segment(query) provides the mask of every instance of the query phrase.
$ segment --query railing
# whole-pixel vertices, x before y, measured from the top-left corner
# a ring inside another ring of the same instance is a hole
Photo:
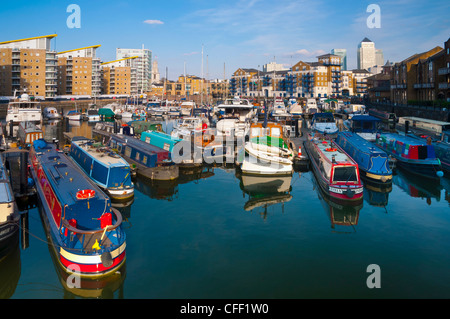
[[[450,74],[450,68],[440,68],[438,71],[438,75],[443,75]]]
[[[68,231],[67,235],[65,239],[65,243],[67,244],[74,240],[72,234],[77,234],[81,235],[81,246],[80,251],[87,251],[84,247],[84,243],[87,236],[114,231],[121,225],[122,221],[122,216],[119,211],[111,207],[111,211],[114,213],[116,221],[114,225],[109,225],[102,229],[92,230],[83,230],[73,227],[69,223],[66,219],[62,219],[62,226],[60,231],[62,234],[62,227],[63,227]],[[117,231],[117,239],[120,240],[124,234],[122,230]]]

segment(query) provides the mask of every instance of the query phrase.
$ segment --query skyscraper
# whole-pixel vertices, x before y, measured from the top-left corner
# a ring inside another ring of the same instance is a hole
[[[377,66],[381,66],[384,65],[384,61],[383,50],[381,49],[376,49],[375,52],[375,56],[376,64]]]
[[[331,52],[331,54],[337,55],[341,57],[341,70],[347,70],[347,53],[346,49],[332,49]]]
[[[150,91],[150,87],[152,70],[152,54],[150,50],[143,47],[140,49],[128,49],[116,48],[116,60],[132,57],[137,55],[139,58],[132,59],[132,67],[136,68],[136,72],[137,84],[138,93],[142,94],[142,93]]]
[[[357,51],[357,68],[360,69],[367,69],[377,64],[376,62],[375,45],[373,42],[366,37],[359,43]]]

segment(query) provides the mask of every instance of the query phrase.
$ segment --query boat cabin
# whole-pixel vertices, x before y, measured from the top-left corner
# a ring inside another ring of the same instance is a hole
[[[31,146],[31,144],[35,141],[43,138],[43,131],[37,125],[32,122],[20,122],[18,130],[18,137],[21,144],[25,146]]]

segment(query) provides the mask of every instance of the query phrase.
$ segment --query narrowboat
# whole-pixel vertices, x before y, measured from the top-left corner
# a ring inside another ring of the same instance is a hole
[[[112,134],[110,137],[109,146],[114,149],[129,163],[135,166],[137,170],[137,174],[146,178],[154,180],[174,180],[178,178],[179,174],[179,167],[173,163],[170,158],[170,152],[137,139],[133,137],[117,134]]]
[[[134,127],[126,124],[121,125],[121,126],[116,122],[97,122],[93,128],[92,133],[96,136],[109,139],[113,134],[118,134],[130,136],[135,136],[135,134]]]
[[[360,136],[368,141],[374,142],[376,138],[377,133],[381,132],[380,126],[381,120],[375,117],[368,115],[356,115],[349,119],[345,121],[344,120],[344,124],[348,130]]]
[[[338,134],[339,130],[336,124],[333,114],[328,112],[323,112],[325,113],[314,113],[311,122],[311,130],[314,132],[322,134],[333,135]]]
[[[282,126],[277,123],[267,123],[266,127],[261,123],[251,124],[250,131],[249,140],[239,152],[237,161],[243,174],[264,175],[274,176],[275,175],[291,175],[293,172],[293,163],[294,155],[293,150],[289,147],[284,138]]]
[[[17,136],[18,134],[18,139],[21,145],[28,147],[30,147],[32,143],[36,140],[44,138],[43,137],[43,131],[37,125],[32,122],[20,122],[19,124],[18,131]]]
[[[335,143],[331,140],[327,140],[308,134],[307,140],[304,143],[305,149],[310,159],[311,166],[319,184],[324,193],[330,197],[330,199],[340,202],[355,203],[363,199],[363,186],[361,182],[358,165],[350,156]]]
[[[434,146],[432,145],[428,145],[425,141],[408,136],[392,133],[381,133],[377,135],[376,144],[377,146],[396,159],[396,165],[400,168],[407,170],[409,173],[432,179],[438,179],[443,176],[442,168],[440,160],[437,158]]]
[[[128,200],[134,196],[134,187],[131,178],[131,169],[129,164],[120,156],[109,148],[100,143],[96,143],[92,140],[81,136],[75,136],[72,139],[69,155],[83,172],[112,199],[117,200]]]
[[[151,145],[158,147],[167,151],[172,152],[175,145],[183,139],[180,138],[171,136],[162,132],[161,132],[149,130],[141,133],[141,135],[140,140],[141,140]]]
[[[116,271],[125,263],[126,255],[126,235],[122,227],[122,217],[119,211],[111,207],[110,198],[77,167],[70,158],[61,151],[57,150],[55,145],[40,139],[34,142],[30,152],[30,168],[32,176],[35,181],[38,198],[41,203],[40,207],[41,217],[52,248],[62,269],[70,273],[77,272],[81,277],[98,278],[112,274]]]
[[[0,154],[0,252],[2,252],[12,243],[19,240],[19,222],[20,218],[13,191],[11,186],[9,174],[5,166],[3,156]]]
[[[335,141],[358,165],[359,169],[363,176],[375,182],[386,183],[392,183],[392,172],[388,155],[372,143],[368,141],[356,134],[351,132],[339,132]]]

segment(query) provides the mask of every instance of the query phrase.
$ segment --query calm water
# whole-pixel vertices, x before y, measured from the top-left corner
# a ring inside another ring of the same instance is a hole
[[[382,192],[366,187],[363,204],[358,207],[344,207],[329,203],[321,194],[312,172],[297,172],[288,180],[242,180],[233,168],[206,168],[201,172],[183,177],[178,184],[153,184],[137,179],[134,202],[121,208],[127,235],[127,254],[126,269],[107,281],[88,284],[94,289],[65,290],[64,279],[52,259],[37,208],[29,210],[29,246],[25,249],[18,245],[12,253],[0,260],[1,297],[18,299],[29,298],[61,299],[82,297],[175,299],[184,298],[371,298],[450,298],[450,181],[444,178],[442,185],[431,185],[419,180],[411,179],[399,172],[395,177],[392,188]],[[366,282],[368,276],[367,267],[372,264],[379,265],[381,288],[368,289]],[[53,136],[61,140],[64,127],[60,126],[45,126],[47,137]],[[91,127],[84,122],[81,127],[71,126],[69,130],[89,136]],[[267,185],[272,189],[279,189],[279,193],[263,194]]]

